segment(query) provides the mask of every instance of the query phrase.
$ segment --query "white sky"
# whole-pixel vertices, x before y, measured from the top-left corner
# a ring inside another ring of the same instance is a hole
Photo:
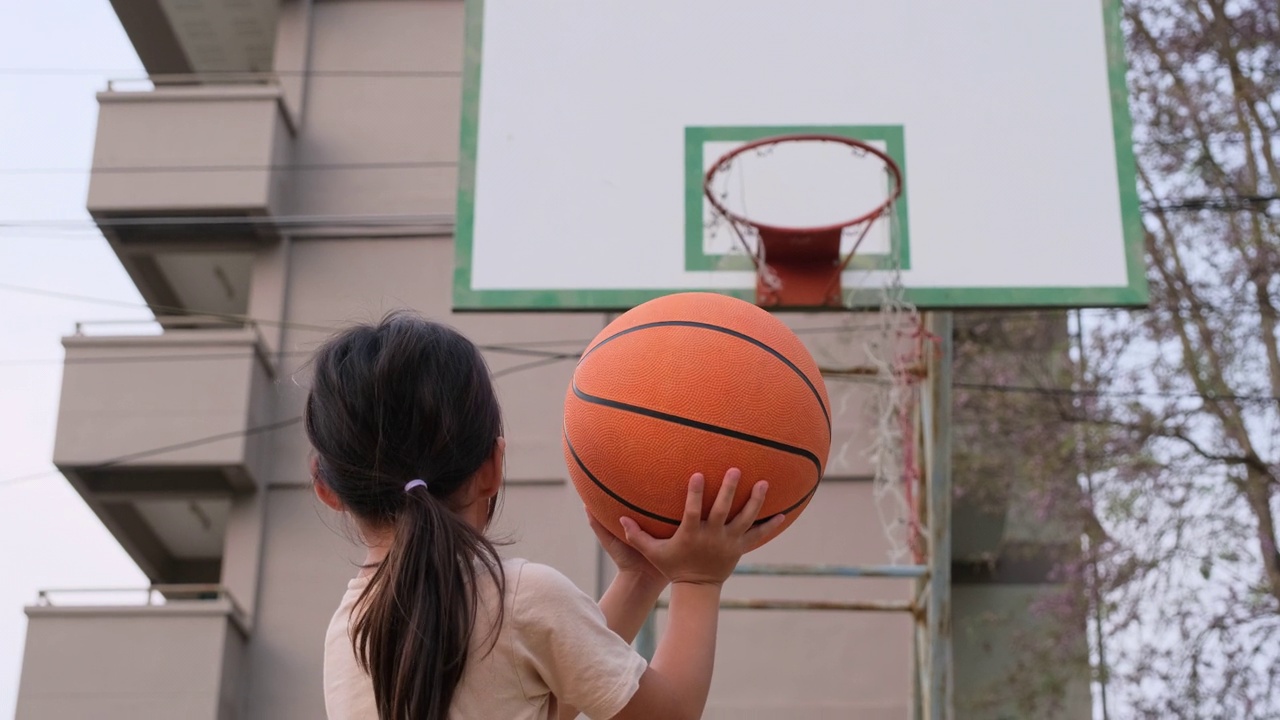
[[[0,283],[140,303],[140,296],[101,236],[87,231],[13,229],[4,224],[32,220],[89,220],[84,208],[97,113],[96,94],[110,77],[142,75],[141,65],[107,0],[40,0],[36,2],[0,2]],[[0,717],[13,717],[26,628],[24,606],[34,601],[39,588],[143,587],[147,580],[51,464],[61,378],[61,337],[72,332],[75,321],[149,317],[145,310],[35,296],[0,288],[0,450],[5,458],[0,477]],[[47,471],[48,475],[14,484],[5,480]],[[13,169],[59,169],[57,173],[12,173]],[[32,73],[52,69],[101,72],[70,74]]]

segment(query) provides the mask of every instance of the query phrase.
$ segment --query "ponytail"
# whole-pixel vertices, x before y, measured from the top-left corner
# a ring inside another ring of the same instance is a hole
[[[445,720],[467,662],[478,609],[477,578],[483,568],[499,589],[499,599],[505,584],[497,551],[492,543],[422,487],[409,491],[406,505],[398,515],[393,544],[357,604],[352,635],[358,662],[372,679],[379,717],[388,720]],[[495,627],[501,623],[503,603],[499,600]]]
[[[502,623],[505,582],[495,545],[457,511],[471,498],[472,481],[495,455],[502,432],[501,412],[488,370],[477,347],[453,329],[406,312],[395,312],[376,325],[355,325],[324,344],[314,355],[314,375],[304,415],[306,433],[317,454],[316,475],[365,527],[392,535],[391,545],[352,612],[351,636],[357,662],[371,678],[380,720],[445,720],[466,666],[480,612],[481,584],[491,579],[498,589],[494,630]]]

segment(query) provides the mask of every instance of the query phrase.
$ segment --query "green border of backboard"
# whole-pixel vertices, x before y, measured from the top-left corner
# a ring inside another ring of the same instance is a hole
[[[1102,0],[1121,212],[1127,264],[1127,286],[1119,287],[907,288],[905,298],[921,308],[1110,307],[1144,306],[1149,302],[1144,260],[1143,227],[1139,202],[1126,78],[1127,66],[1121,22],[1121,0]],[[484,0],[465,0],[465,40],[453,294],[455,311],[591,311],[626,310],[650,299],[694,288],[656,289],[476,290],[471,287],[476,167],[483,32]],[[715,290],[748,301],[754,300],[754,287],[733,291]],[[865,305],[856,298],[850,298],[853,307]]]
[[[754,266],[745,253],[709,254],[705,249],[706,209],[704,190],[705,162],[703,147],[706,142],[748,142],[766,137],[790,134],[827,134],[883,144],[885,153],[895,162],[903,174],[903,191],[895,205],[895,222],[891,223],[891,253],[897,252],[897,264],[892,263],[888,253],[858,253],[849,264],[850,269],[870,270],[897,267],[905,270],[910,268],[910,256],[907,170],[903,127],[899,125],[880,125],[876,126],[693,126],[685,128],[685,271],[735,270],[744,271],[754,270]],[[870,205],[865,208],[850,208],[850,216],[872,209]],[[890,190],[886,172],[885,198]]]

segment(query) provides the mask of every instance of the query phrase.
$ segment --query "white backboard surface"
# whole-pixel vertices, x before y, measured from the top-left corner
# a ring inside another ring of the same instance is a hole
[[[743,142],[789,132],[819,132],[857,137],[887,152],[902,168],[905,189],[894,215],[875,226],[842,283],[849,293],[881,286],[890,267],[900,268],[908,299],[921,307],[1130,306],[1147,302],[1117,0],[1073,0],[1069,2],[902,0],[684,0],[680,2],[620,3],[601,0],[469,0],[454,299],[456,309],[624,309],[664,293],[706,289],[754,298],[755,274],[723,228],[708,227],[701,175],[722,153]],[[850,217],[868,209],[883,189],[883,174],[839,161],[765,158],[750,173],[746,199],[753,214],[794,226],[825,217],[846,193]]]

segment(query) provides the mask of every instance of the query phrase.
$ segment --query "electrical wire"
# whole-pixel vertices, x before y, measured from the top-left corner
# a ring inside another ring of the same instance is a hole
[[[42,288],[0,282],[0,291],[6,291],[118,307],[145,309],[155,312],[183,316],[194,315],[267,326],[318,332],[331,333],[338,328],[287,321],[269,320],[241,314],[196,311],[188,308],[158,304],[142,303],[95,297]],[[793,328],[796,335],[833,334],[879,329],[879,323],[848,323],[839,325]],[[485,346],[491,348],[529,348],[541,346],[568,345],[583,346],[590,342],[590,338],[526,341]],[[1039,321],[1058,311],[1033,309],[1001,311],[999,315],[1002,321]],[[38,364],[44,360],[27,361],[19,360],[9,364]]]
[[[1153,398],[1176,400],[1183,399],[1190,400],[1251,402],[1262,403],[1280,403],[1280,397],[1266,394],[1241,394],[1205,395],[1194,393],[1182,393],[1149,391],[1097,390],[1010,385],[962,381],[952,381],[952,388],[973,391],[1075,398],[1087,397],[1132,399]],[[823,376],[829,380],[846,383],[874,384],[881,381],[870,375],[852,375],[832,374]]]
[[[1226,395],[1207,398],[1198,394],[1139,392],[1076,391],[1063,388],[1045,388],[957,382],[952,385],[958,388],[993,392],[1022,393],[1063,396],[1130,397],[1158,397],[1172,399],[1214,399],[1247,402],[1277,402],[1280,398],[1266,395]],[[558,361],[578,358],[578,353],[539,352],[529,349],[529,345],[584,344],[590,340],[574,339],[480,346],[485,350],[515,354],[538,355],[538,360],[494,373],[496,377]],[[154,311],[189,314],[189,309],[165,305],[120,301],[4,283],[0,283],[0,290],[115,306],[148,309]],[[225,354],[182,355],[169,358],[153,355],[133,357],[114,357],[0,361],[0,366],[28,365],[45,363],[78,364],[103,363],[199,360],[242,356]],[[205,316],[241,322],[329,333],[337,328],[295,322],[268,320],[238,314],[216,313],[199,313]],[[792,329],[797,334],[828,334],[874,329],[876,324],[844,324],[831,326]],[[1026,320],[1040,321],[1053,310],[1032,310],[1017,311]],[[859,381],[855,378],[834,376],[830,378],[842,381]],[[283,351],[282,355],[305,354],[305,351]],[[1016,313],[1003,312],[999,314],[1001,321]]]
[[[0,76],[22,77],[59,76],[87,76],[91,77],[112,75],[133,76],[140,82],[156,79],[163,81],[179,79],[196,80],[207,79],[211,80],[256,78],[266,80],[272,77],[343,78],[455,78],[463,76],[459,70],[398,70],[376,69],[334,69],[274,70],[258,73],[238,71],[205,71],[190,73],[150,75],[142,68],[44,68],[0,67]],[[135,78],[121,78],[126,82]]]
[[[1176,399],[1228,399],[1237,401],[1278,402],[1280,397],[1262,395],[1225,395],[1208,398],[1197,394],[1156,393],[1145,391],[1124,392],[1080,390],[1069,388],[1051,388],[954,381],[953,388],[1006,393],[1020,393],[1049,396],[1086,397],[1122,397],[1126,398],[1157,397]],[[98,469],[178,450],[191,448],[223,440],[251,436],[281,429],[300,423],[303,417],[299,417],[233,432],[222,433],[123,455],[90,467]],[[492,373],[494,380],[555,363],[580,358],[580,352],[551,354]],[[0,480],[0,488],[59,474],[57,471],[44,471]],[[872,378],[837,376],[830,379],[855,382],[871,382]]]
[[[1273,403],[1280,402],[1280,397],[1263,394],[1224,394],[1210,395],[1195,393],[1179,393],[1135,390],[1131,391],[1115,391],[1063,388],[1049,388],[1033,386],[1021,386],[971,382],[953,382],[952,386],[956,388],[991,392],[1035,394],[1045,396],[1068,397],[1129,398],[1195,399],[1207,401],[1226,401],[1260,403]]]
[[[180,229],[190,232],[197,229],[268,227],[284,231],[306,229],[351,230],[384,229],[419,229],[425,226],[451,231],[457,221],[453,215],[387,215],[208,216],[145,216],[104,218],[26,219],[0,221],[0,237],[20,237],[35,232],[82,233],[88,239],[100,239],[102,230],[135,228],[144,229]],[[1256,212],[1266,214],[1271,205],[1280,203],[1280,194],[1232,197],[1198,197],[1145,202],[1140,205],[1142,212]],[[256,166],[207,166],[204,170],[237,170]],[[163,168],[163,172],[178,172],[178,168]],[[36,169],[19,169],[20,172],[43,172]],[[124,172],[127,168],[116,168],[116,172]],[[424,168],[429,164],[413,164]]]
[[[287,321],[270,320],[239,314],[208,312],[195,312],[189,309],[173,306],[117,300],[4,283],[0,283],[0,290],[105,305],[168,312],[182,316],[207,317],[251,324],[327,333],[334,333],[339,327],[317,325]],[[575,338],[571,339],[551,339],[480,345],[480,349],[513,354],[527,354],[536,355],[541,353],[533,348],[560,345],[585,345],[590,339]],[[27,361],[19,360],[0,364],[39,364],[46,360]],[[283,355],[304,354],[308,351],[283,351]],[[140,323],[155,322],[147,319],[139,319]],[[58,362],[63,360],[48,359]]]
[[[492,378],[497,379],[567,360],[576,360],[581,357],[581,353],[565,353],[554,355],[516,365],[493,373]]]
[[[335,328],[288,321],[280,321],[257,318],[242,314],[210,312],[194,313],[190,310],[182,307],[111,299],[6,283],[0,283],[0,291],[39,296],[117,307],[145,309],[155,312],[186,316],[193,315],[249,324],[330,333]],[[138,322],[153,322],[143,319]]]
[[[127,462],[143,459],[172,451],[192,448],[223,440],[249,437],[289,427],[302,422],[303,416],[298,416],[285,420],[236,431],[227,432],[208,436],[189,441],[177,443],[119,456],[103,463],[94,465],[89,469],[101,469]]]
[[[1208,396],[1194,393],[1143,391],[1115,391],[1011,385],[961,381],[953,381],[952,388],[977,391],[1078,398],[1085,397],[1138,399],[1143,398],[1219,400],[1240,402],[1269,403],[1280,402],[1280,397],[1263,394],[1228,394]],[[136,362],[173,362],[252,358],[253,352],[235,353],[174,354],[170,355],[84,357],[59,359],[54,358],[0,361],[0,367],[31,365],[75,365],[110,364]],[[482,351],[536,357],[532,360],[493,372],[494,379],[563,361],[580,359],[582,352],[558,352],[528,348],[517,345],[477,345]],[[848,383],[874,383],[878,380],[869,374],[824,373],[825,379]],[[309,356],[312,351],[283,351],[282,356]]]
[[[90,466],[90,470],[101,469],[177,450],[186,449],[224,440],[250,436],[278,430],[300,423],[303,417],[299,416],[285,420],[239,431],[226,432],[119,456],[107,461]],[[520,373],[557,362],[579,358],[580,352],[551,354],[532,361],[520,364],[492,373],[495,379]],[[12,485],[59,474],[59,470],[42,472],[8,478],[0,481],[0,487]]]
[[[453,215],[388,215],[348,215],[244,216],[221,215],[203,216],[143,216],[88,219],[80,218],[0,221],[0,229],[16,230],[49,229],[95,230],[103,228],[158,227],[174,227],[179,228],[241,226],[269,226],[283,229],[315,227],[351,227],[355,228],[384,227],[398,227],[447,224],[453,225]]]
[[[197,447],[224,440],[258,435],[292,426],[302,422],[302,415],[289,419],[237,431],[225,432],[127,454],[116,457],[101,463],[94,464],[85,468],[90,471],[104,469],[123,463],[163,454],[172,451]],[[0,481],[0,488],[28,481],[61,474],[61,472],[54,470],[8,478]]]
[[[185,316],[190,315],[210,317],[281,327],[329,332],[335,328],[330,327],[255,318],[245,315],[198,311],[187,308],[100,298],[67,292],[0,282],[0,290],[113,306],[157,310]],[[1039,321],[1050,315],[1063,314],[1064,310],[1048,308],[1041,308],[992,311],[1002,321]],[[866,323],[849,323],[837,325],[791,328],[796,335],[815,334],[831,334],[850,331],[875,330],[881,327],[878,322]],[[516,344],[525,347],[572,344],[586,345],[589,339],[576,339],[524,341]]]
[[[439,224],[443,219],[452,224],[452,216],[375,215],[319,216],[174,216],[100,218],[93,220],[71,218],[46,220],[32,219],[0,222],[0,230],[93,230],[112,227],[159,226],[193,227],[216,225],[259,225],[281,227],[312,227],[316,225],[348,227],[379,227],[421,224]],[[0,177],[44,174],[201,173],[281,170],[300,171],[334,171],[343,170],[456,168],[458,163],[451,161],[366,162],[286,165],[117,166],[101,169],[49,168],[0,168]],[[1280,195],[1245,195],[1226,197],[1194,197],[1144,201],[1139,206],[1142,212],[1266,212],[1271,205],[1280,202]]]
[[[6,283],[0,283],[0,291],[6,291],[110,306],[143,309],[185,317],[205,317],[249,324],[330,334],[339,329],[335,326],[327,326],[287,321],[269,320],[242,314],[195,311],[182,307],[117,300]],[[526,354],[537,355],[542,353],[531,348],[559,345],[585,345],[591,339],[540,340],[524,342],[480,345],[481,349],[512,354]],[[65,360],[41,359],[0,361],[0,365],[41,364],[45,362],[65,362]],[[304,354],[308,351],[283,351],[283,355]],[[138,319],[139,323],[156,322],[149,319]],[[146,360],[156,356],[149,355],[138,359]],[[188,355],[176,356],[172,358],[195,357]],[[114,359],[103,358],[103,360],[118,361],[118,357]]]
[[[421,161],[368,161],[358,162],[293,164],[289,163],[255,164],[189,165],[149,165],[74,167],[18,167],[10,168],[0,167],[0,175],[61,174],[97,174],[166,173],[276,171],[318,171],[388,169],[457,168],[457,160],[425,160]]]
[[[192,448],[224,440],[253,436],[286,428],[298,424],[303,420],[302,415],[285,420],[254,427],[239,431],[225,432],[118,456],[107,461],[89,466],[89,470],[103,469],[126,462],[130,462],[173,451]],[[495,379],[506,376],[512,375],[556,362],[577,358],[580,353],[562,353],[521,364],[493,373]],[[0,480],[0,488],[62,474],[55,470],[23,475]]]
[[[49,471],[44,471],[0,480],[0,488],[12,486],[27,482],[54,476],[61,475],[60,471],[54,470]]]
[[[0,360],[0,367],[51,366],[169,362],[245,359],[256,356],[256,352],[251,349],[237,352],[209,353],[161,353],[131,356],[115,355],[93,356],[73,356],[61,358],[19,359]],[[519,345],[493,344],[478,344],[477,347],[483,351],[501,354],[536,357],[542,359],[566,359],[579,357],[579,353],[569,353],[523,347]],[[313,355],[313,350],[286,350],[269,354],[273,356],[300,357]],[[116,338],[121,336],[105,336]]]
[[[1242,196],[1193,197],[1173,200],[1155,201],[1142,203],[1141,208],[1144,212],[1197,212],[1206,211],[1229,212],[1259,212],[1264,213],[1271,204],[1280,202],[1280,195],[1240,195]]]

